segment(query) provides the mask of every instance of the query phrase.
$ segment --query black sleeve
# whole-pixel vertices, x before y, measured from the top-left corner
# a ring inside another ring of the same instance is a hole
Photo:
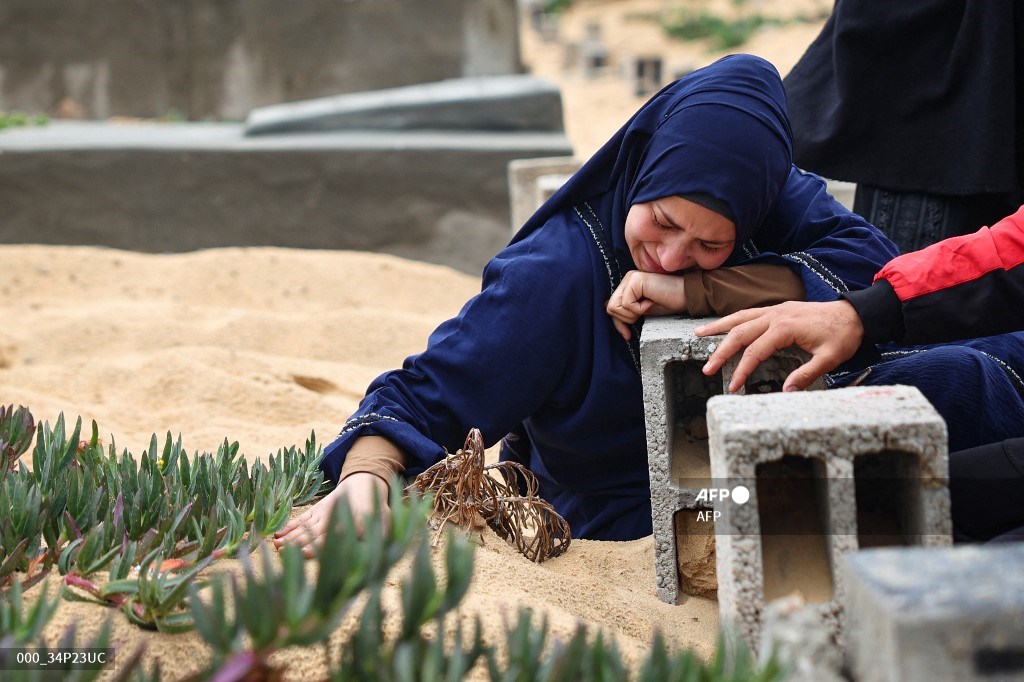
[[[866,289],[844,293],[841,297],[851,303],[862,321],[864,328],[864,344],[874,344],[902,340],[905,334],[902,304],[890,283],[884,279],[880,279]]]
[[[901,341],[908,344],[936,343],[1003,334],[1024,329],[1024,262],[1008,269],[997,269],[986,273],[980,277],[925,295],[912,298],[902,303],[903,316],[906,332]]]

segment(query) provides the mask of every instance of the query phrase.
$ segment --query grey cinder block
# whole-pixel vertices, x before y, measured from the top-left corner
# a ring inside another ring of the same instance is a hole
[[[848,659],[857,680],[867,682],[1002,680],[1024,680],[1024,544],[1008,545],[965,546],[941,549],[871,550],[846,556],[843,569],[846,590],[844,601],[847,618]]]
[[[659,56],[635,56],[630,61],[628,67],[628,76],[631,83],[632,94],[637,97],[649,97],[661,89],[664,84],[662,79],[663,67],[663,59]]]
[[[601,25],[595,21],[586,25],[585,34],[579,46],[579,55],[582,60],[583,75],[587,78],[593,78],[607,70],[609,65],[610,53],[608,48],[601,39]]]
[[[837,647],[830,632],[823,627],[817,614],[806,608],[804,600],[797,594],[768,602],[764,609],[760,651],[758,661],[764,667],[773,659],[789,671],[786,682],[846,682],[847,678],[843,676],[843,656]]]
[[[722,514],[715,521],[720,617],[755,647],[759,639],[762,609],[767,602],[797,592],[842,645],[841,610],[844,583],[837,569],[844,554],[860,548],[883,545],[928,546],[949,545],[951,533],[946,426],[941,417],[916,388],[903,386],[845,388],[811,393],[799,392],[742,397],[722,396],[710,399],[707,406],[711,474],[717,485],[746,487],[751,495],[746,505],[727,501],[715,507]]]
[[[642,377],[646,424],[658,596],[665,602],[676,603],[680,592],[702,594],[714,591],[706,585],[687,585],[679,564],[703,558],[677,545],[681,528],[696,523],[697,512],[712,512],[711,505],[697,499],[701,489],[712,486],[704,408],[710,396],[721,395],[731,380],[737,362],[731,361],[715,376],[705,377],[700,370],[723,337],[697,337],[693,329],[711,319],[682,317],[652,317],[645,320],[640,343]],[[739,394],[779,390],[787,374],[805,361],[808,356],[796,348],[782,350],[752,374]],[[712,565],[709,578],[714,581]],[[822,388],[820,383],[811,388]]]

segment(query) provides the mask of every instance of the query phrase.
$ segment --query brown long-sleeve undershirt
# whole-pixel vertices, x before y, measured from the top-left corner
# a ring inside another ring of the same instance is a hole
[[[688,313],[695,318],[728,314],[747,308],[771,305],[789,300],[804,300],[805,291],[800,277],[785,265],[751,264],[706,271],[693,270],[683,274]],[[405,461],[402,451],[383,436],[363,436],[354,442],[346,457],[340,473],[339,482],[354,473],[360,472],[371,473],[386,481],[405,470]]]
[[[683,274],[688,314],[695,317],[723,316],[748,308],[772,305],[791,300],[805,300],[805,290],[800,277],[786,265],[750,264],[705,271],[695,270]]]
[[[379,436],[364,436],[356,439],[346,456],[339,478],[339,483],[349,476],[355,473],[371,473],[390,483],[391,477],[404,472],[405,466],[404,456],[399,448],[386,438]]]

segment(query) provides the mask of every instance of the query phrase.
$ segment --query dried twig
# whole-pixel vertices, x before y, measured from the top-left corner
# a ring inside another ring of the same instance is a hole
[[[485,524],[530,560],[538,563],[561,554],[568,548],[571,538],[570,527],[551,505],[537,496],[539,486],[532,472],[516,462],[503,462],[484,466],[484,442],[479,429],[472,429],[466,439],[464,447],[421,473],[406,490],[421,493],[434,492],[434,513],[438,528],[450,521],[463,528],[480,528]],[[500,475],[492,477],[491,471]]]

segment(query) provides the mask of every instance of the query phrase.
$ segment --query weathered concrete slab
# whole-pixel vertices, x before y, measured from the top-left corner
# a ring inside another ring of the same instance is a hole
[[[722,622],[731,624],[755,647],[759,640],[762,610],[768,601],[798,593],[840,642],[844,582],[837,569],[844,554],[862,547],[886,545],[939,546],[951,543],[946,423],[915,387],[849,387],[825,391],[713,397],[707,402],[707,422],[710,441],[711,477],[722,488],[744,487],[750,494],[746,504],[728,500],[715,507],[721,514],[715,523],[720,613]]]
[[[263,245],[380,251],[452,266],[477,275],[485,262],[508,242],[509,202],[506,174],[510,160],[572,153],[565,135],[557,133],[383,132],[311,133],[305,135],[244,137],[241,124],[120,125],[93,123],[55,123],[43,128],[11,129],[0,134],[0,201],[6,218],[0,222],[0,241],[8,243],[93,244],[145,251],[183,251],[216,246]]]
[[[141,2],[137,0],[104,0],[101,11],[92,0],[4,0],[0,5],[0,110],[45,111],[55,116],[66,109],[86,118],[104,118],[114,115],[160,117],[176,111],[189,119],[243,119],[254,106],[462,77],[521,73],[516,0],[344,0],[305,0],[285,3],[278,0],[219,0],[215,2]]]
[[[524,75],[508,75],[457,79],[274,105],[253,110],[248,116],[245,133],[250,136],[281,133],[356,129],[379,130],[428,129],[439,130],[537,131],[560,132],[564,129],[560,90],[549,81]]]
[[[704,540],[709,538],[712,528],[711,523],[701,524],[702,512],[712,511],[712,504],[698,499],[699,491],[712,486],[705,410],[710,397],[723,394],[731,381],[737,362],[731,361],[713,377],[703,375],[701,368],[724,337],[697,337],[693,330],[710,319],[683,317],[652,317],[645,319],[640,345],[652,504],[652,514],[658,595],[664,601],[675,604],[680,593],[707,595],[715,575],[704,576]],[[738,395],[779,390],[788,373],[804,362],[808,356],[797,348],[782,350],[758,368],[739,391]],[[714,545],[708,541],[707,552],[713,553]],[[824,388],[820,380],[811,389]],[[713,556],[707,568],[714,571]]]
[[[858,682],[956,682],[1024,679],[1024,545],[965,546],[943,549],[877,549],[845,556],[844,567],[846,594],[844,600],[847,616],[848,659]]]
[[[511,229],[514,234],[546,200],[579,169],[584,160],[573,157],[549,157],[536,159],[520,159],[510,162],[508,169],[508,179],[511,207]]]

